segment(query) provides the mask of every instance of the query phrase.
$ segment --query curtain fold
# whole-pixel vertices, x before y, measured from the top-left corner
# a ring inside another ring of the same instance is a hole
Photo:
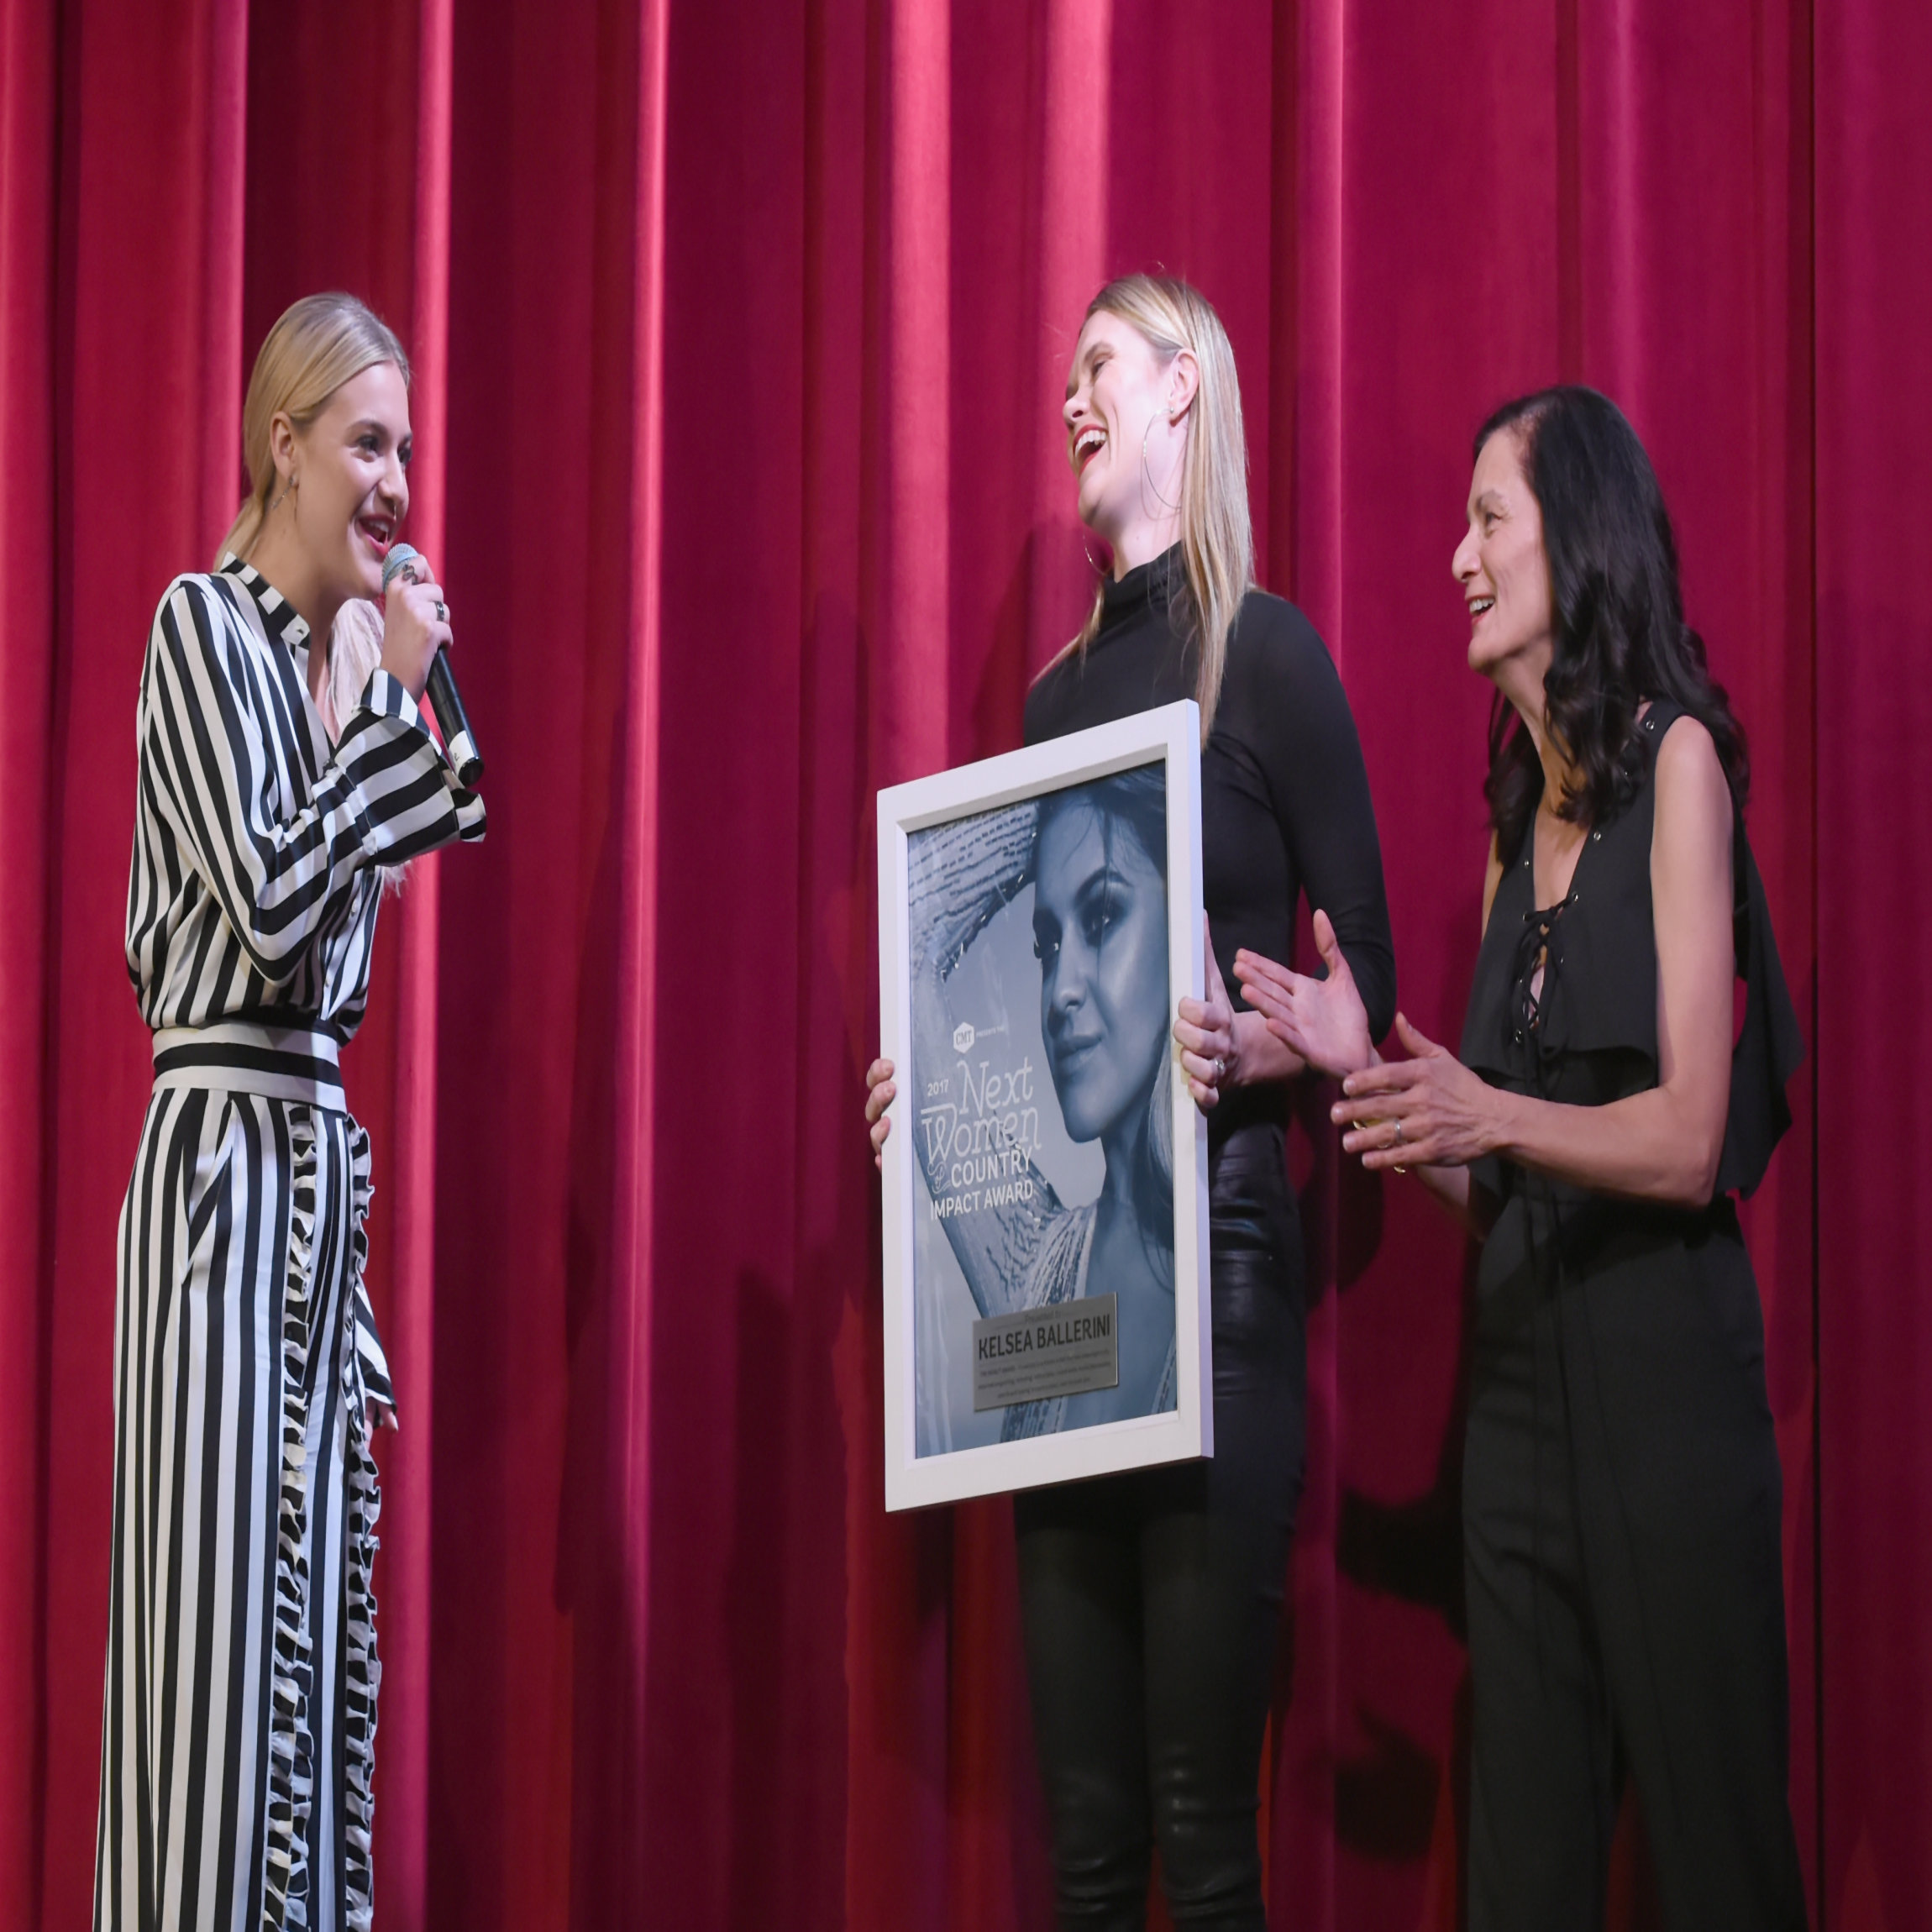
[[[181,569],[206,567],[237,506],[247,13],[240,0],[166,0],[130,14],[101,6],[62,8],[55,101],[60,144],[55,178],[54,469],[8,476],[6,493],[45,491],[56,522],[51,622],[37,636],[8,631],[7,651],[39,657],[51,677],[45,746],[50,898],[44,943],[46,1105],[39,1132],[7,1148],[7,1163],[37,1170],[49,1242],[36,1278],[8,1271],[6,1294],[33,1294],[40,1306],[40,1563],[37,1627],[41,1842],[37,1903],[45,1924],[83,1923],[92,1888],[108,1567],[115,1223],[152,1077],[147,1040],[130,1014],[122,947],[134,799],[133,716],[146,636],[162,588]]]
[[[1362,730],[1387,861],[1404,1011],[1453,1042],[1478,944],[1484,715],[1449,573],[1476,425],[1502,397],[1560,378],[1608,388],[1646,438],[1676,516],[1690,612],[1751,733],[1751,832],[1811,1044],[1793,1131],[1746,1217],[1765,1303],[1768,1383],[1785,1472],[1795,1815],[1821,1922],[1872,1932],[1932,1911],[1919,1795],[1932,1770],[1932,1656],[1915,1624],[1932,1471],[1914,1424],[1931,1359],[1914,1088],[1867,1065],[1920,1057],[1917,1008],[1846,993],[1861,967],[1909,986],[1928,943],[1913,759],[1928,718],[1911,576],[1929,521],[1921,328],[1932,176],[1916,82],[1932,52],[1909,1],[1473,0],[1457,12],[1325,0],[611,0],[560,11],[527,0],[0,1],[0,1215],[13,1262],[0,1276],[0,1921],[66,1927],[87,1914],[107,1594],[114,1225],[150,1076],[120,957],[141,649],[161,587],[209,558],[239,498],[239,400],[261,334],[297,294],[349,286],[406,333],[416,368],[410,528],[450,589],[460,678],[489,760],[487,843],[420,865],[385,911],[370,1019],[346,1067],[377,1161],[370,1279],[402,1406],[383,1438],[377,1923],[413,1929],[645,1925],[1045,1928],[1052,1914],[1005,1504],[883,1515],[876,1190],[858,1117],[876,1032],[876,789],[1016,743],[1027,681],[1079,626],[1093,592],[1058,415],[1085,303],[1110,275],[1158,265],[1196,280],[1226,321],[1242,371],[1262,580],[1304,605],[1334,652]],[[1259,1824],[1278,1924],[1393,1932],[1456,1925],[1468,1709],[1457,1518],[1467,1257],[1415,1194],[1339,1163],[1312,1089],[1290,1138],[1310,1241],[1310,1447]],[[1656,1924],[1636,1821],[1620,1838],[1612,1924]]]
[[[1918,81],[1932,58],[1932,21],[1920,12],[1819,7],[1815,51],[1816,392],[1814,699],[1817,748],[1814,1022],[1822,1614],[1820,1642],[1825,1890],[1838,1932],[1877,1932],[1923,1919],[1932,1895],[1932,1841],[1924,1832],[1923,1795],[1932,1776],[1932,1655],[1918,1610],[1932,1583],[1932,1487],[1927,1484],[1923,1392],[1932,1377],[1932,1321],[1925,1301],[1932,1226],[1924,1179],[1932,1140],[1916,1079],[1928,1024],[1919,997],[1932,929],[1925,883],[1932,803],[1916,774],[1932,717],[1924,671],[1932,641],[1922,593],[1932,505],[1924,450],[1932,434],[1932,375],[1923,351],[1923,318],[1932,293],[1932,136]]]
[[[47,936],[52,908],[51,769],[46,743],[52,715],[57,540],[55,345],[60,291],[55,277],[60,34],[54,0],[0,8],[0,366],[6,385],[0,430],[0,889],[12,914],[0,934],[0,1215],[13,1258],[0,1290],[0,1920],[27,1926],[39,1923],[45,1820],[46,1600],[50,1472],[45,1452],[51,1425],[45,1350],[51,1325],[43,1292],[47,1272],[45,1167],[34,1156],[46,1126]]]
[[[250,9],[243,333],[239,359],[224,380],[244,386],[262,336],[291,301],[320,288],[346,287],[362,296],[403,336],[412,360],[409,539],[445,575],[452,10],[449,0],[395,8],[360,0],[327,5],[308,3]],[[368,1024],[344,1058],[349,1104],[371,1134],[373,1182],[368,1280],[396,1383],[399,1428],[379,1437],[383,1500],[375,1585],[383,1670],[375,1861],[383,1912],[412,1924],[429,1923],[428,1834],[430,1720],[434,1323],[433,1294],[440,854],[412,865],[401,895],[386,903]],[[451,591],[459,636],[466,630],[460,593]]]

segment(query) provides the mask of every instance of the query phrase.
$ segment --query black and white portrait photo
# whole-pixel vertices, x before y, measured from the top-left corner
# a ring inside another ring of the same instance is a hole
[[[1172,1410],[1176,1391],[1164,770],[1152,764],[913,835],[912,876],[915,1138],[921,1180],[915,1320],[920,1452],[929,1453]],[[1117,1372],[1113,1386],[974,1410],[973,1320],[1085,1302],[1090,1278],[1105,1283],[1116,1302]]]
[[[1173,1016],[1187,984],[1176,982],[1175,937],[1194,930],[1189,909],[1172,896],[1169,763],[1159,757],[906,831],[904,838],[911,1237],[911,1453],[919,1462],[1176,1414],[1181,1404],[1182,1340],[1196,1315],[1178,1316]]]

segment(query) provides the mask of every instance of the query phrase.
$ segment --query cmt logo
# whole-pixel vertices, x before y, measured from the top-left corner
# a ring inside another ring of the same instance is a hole
[[[970,1022],[962,1021],[956,1026],[952,1037],[952,1044],[956,1052],[963,1053],[971,1051],[975,1039],[975,1029]]]

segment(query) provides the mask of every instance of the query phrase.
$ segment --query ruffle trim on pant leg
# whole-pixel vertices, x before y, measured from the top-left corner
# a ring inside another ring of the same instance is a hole
[[[305,1462],[307,1425],[306,1371],[311,1342],[311,1286],[317,1203],[318,1165],[313,1116],[306,1108],[291,1110],[292,1197],[281,1332],[281,1436],[275,1582],[263,1924],[272,1932],[308,1925],[308,1824],[312,1809],[313,1769],[308,1712],[313,1664],[304,1622],[310,1580],[304,1551],[307,1518]]]
[[[374,1748],[381,1672],[375,1625],[376,1603],[371,1583],[381,1499],[368,1426],[365,1352],[358,1331],[370,1319],[364,1287],[367,1214],[371,1194],[369,1139],[360,1126],[351,1122],[349,1142],[354,1185],[349,1292],[345,1297],[343,1395],[348,1419],[345,1480],[346,1561],[344,1728],[346,1768],[344,1804],[346,1924],[350,1932],[370,1932],[372,1918],[372,1862]],[[386,1385],[381,1399],[394,1402]]]

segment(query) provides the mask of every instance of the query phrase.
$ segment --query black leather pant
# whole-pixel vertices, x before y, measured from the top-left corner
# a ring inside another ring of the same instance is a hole
[[[1305,1441],[1304,1254],[1279,1127],[1264,1124],[1238,1128],[1210,1159],[1215,1456],[1210,1460],[1024,1494],[1015,1499],[1022,1609],[1036,1741],[1051,1814],[1058,1921],[1065,1928],[1140,1929],[1144,1924],[1152,1845],[1158,1841],[1166,1900],[1178,1928],[1264,1928],[1256,1812],[1259,1764]]]

